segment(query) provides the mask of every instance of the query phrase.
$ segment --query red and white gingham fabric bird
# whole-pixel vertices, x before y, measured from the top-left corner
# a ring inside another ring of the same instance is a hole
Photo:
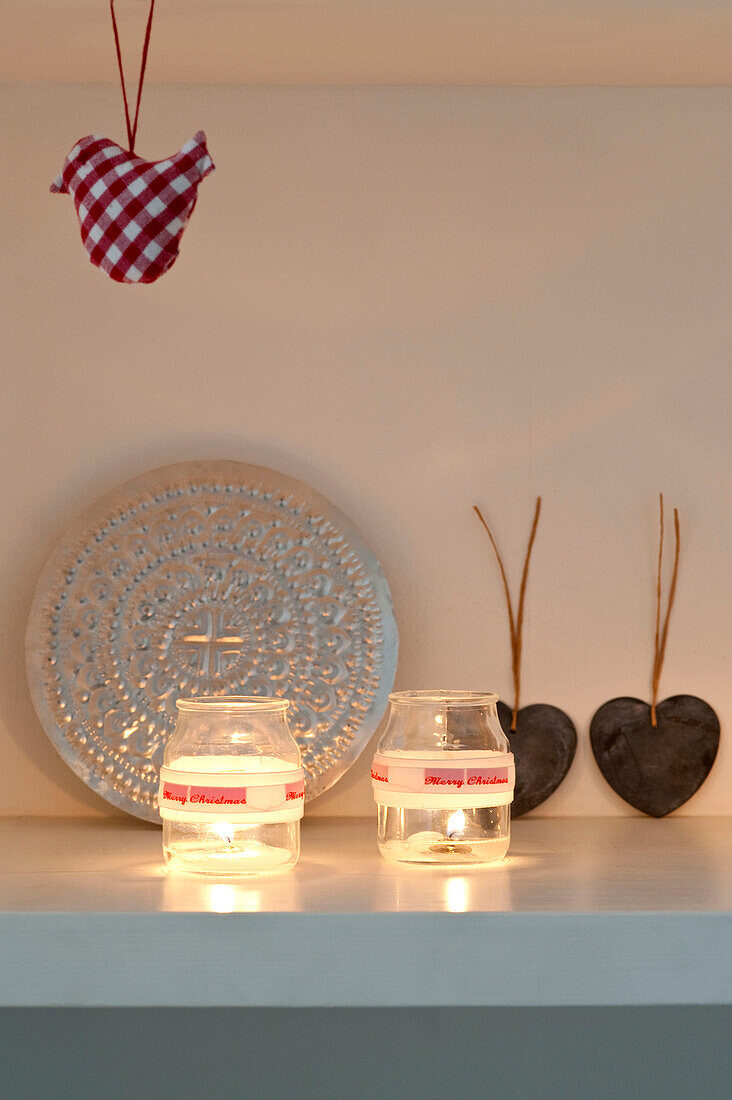
[[[69,193],[74,200],[81,229],[81,237],[91,262],[103,270],[115,281],[127,283],[152,283],[170,268],[178,256],[181,236],[195,206],[199,183],[215,168],[206,147],[205,134],[200,130],[176,155],[161,161],[147,162],[108,139],[92,135],[79,140],[68,155],[61,173],[50,187],[52,192]]]

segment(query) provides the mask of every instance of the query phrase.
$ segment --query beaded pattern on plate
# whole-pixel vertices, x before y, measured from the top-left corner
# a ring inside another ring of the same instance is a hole
[[[309,799],[327,789],[351,764],[377,726],[395,673],[397,641],[388,588],[375,560],[354,530],[346,537],[325,513],[328,502],[298,483],[270,471],[235,463],[202,463],[167,468],[127,484],[83,518],[74,538],[63,542],[42,575],[28,629],[28,670],[34,701],[47,732],[69,764],[94,790],[135,815],[157,821],[156,793],[165,742],[176,721],[175,699],[198,695],[272,695],[293,700],[288,719],[301,748]]]

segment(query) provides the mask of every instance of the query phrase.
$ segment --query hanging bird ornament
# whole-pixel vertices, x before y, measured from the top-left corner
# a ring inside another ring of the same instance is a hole
[[[155,1],[151,0],[143,49],[134,120],[130,117],[114,3],[109,0],[124,106],[129,148],[125,150],[109,139],[93,135],[80,139],[68,154],[61,173],[51,185],[51,193],[69,193],[75,204],[83,242],[91,262],[119,283],[152,283],[169,270],[178,256],[181,237],[195,206],[199,182],[215,168],[206,146],[206,136],[201,130],[172,157],[150,163],[136,155],[134,151]]]

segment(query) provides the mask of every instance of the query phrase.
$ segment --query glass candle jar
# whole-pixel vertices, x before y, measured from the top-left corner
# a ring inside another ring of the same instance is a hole
[[[259,874],[293,867],[299,858],[300,823],[304,810],[304,777],[299,748],[289,729],[286,716],[288,701],[257,697],[214,697],[177,700],[178,723],[167,745],[161,770],[158,802],[163,824],[163,853],[171,870],[222,875]]]
[[[459,866],[483,864],[504,858],[510,843],[510,812],[515,780],[514,760],[497,714],[498,695],[474,692],[420,691],[391,694],[389,720],[374,757],[371,776],[378,810],[378,844],[382,855],[389,861]]]

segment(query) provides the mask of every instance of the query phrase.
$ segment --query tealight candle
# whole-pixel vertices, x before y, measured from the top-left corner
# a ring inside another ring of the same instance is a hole
[[[299,858],[299,831],[304,809],[304,776],[299,749],[286,721],[287,700],[253,697],[218,697],[178,700],[179,719],[173,736],[167,745],[160,780],[158,800],[163,824],[163,852],[170,869],[220,875],[259,874],[293,867]]]
[[[383,856],[389,861],[458,865],[481,864],[503,859],[510,844],[510,812],[515,780],[514,760],[499,721],[496,707],[498,696],[486,693],[433,691],[392,693],[389,720],[374,757],[371,774],[375,800],[378,808],[378,845]]]

